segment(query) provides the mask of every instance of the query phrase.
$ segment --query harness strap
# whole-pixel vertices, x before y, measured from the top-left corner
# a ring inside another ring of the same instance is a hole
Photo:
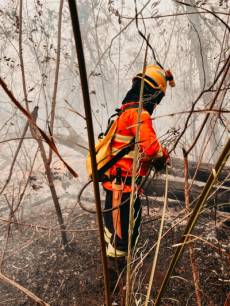
[[[127,109],[138,108],[139,106],[139,102],[129,102],[131,103],[127,103],[121,106],[121,109],[120,107],[121,112],[127,110]]]
[[[134,157],[134,150],[131,150],[131,151],[124,155],[123,158],[129,158],[133,159]],[[115,156],[123,149],[119,149],[112,147],[111,149],[111,153],[114,157]]]
[[[122,149],[110,160],[102,167],[97,172],[98,178],[100,181],[103,177],[103,174],[109,169],[118,161],[124,156],[130,152],[131,151],[132,151],[135,140],[134,138],[129,144]]]
[[[103,177],[105,172],[111,168],[114,164],[122,158],[125,157],[129,158],[133,158],[133,146],[135,142],[135,137],[122,135],[117,133],[116,132],[114,136],[116,141],[116,138],[118,142],[123,142],[128,144],[124,147],[125,148],[119,149],[112,148],[112,154],[116,154],[102,167],[97,171],[97,176],[99,181],[103,181]],[[119,117],[121,113],[128,109],[137,108],[139,107],[139,102],[132,102],[122,105],[120,109],[116,109],[116,113],[111,116],[109,120],[109,124],[111,125],[111,118],[112,118],[117,115]],[[123,140],[119,140],[117,139],[122,139]]]
[[[119,142],[125,143],[127,144],[131,142],[133,140],[134,136],[123,135],[116,133],[115,134],[113,138],[114,141]]]

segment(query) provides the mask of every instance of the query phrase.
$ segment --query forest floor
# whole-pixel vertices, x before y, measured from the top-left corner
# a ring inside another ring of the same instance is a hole
[[[68,230],[73,231],[68,233],[71,249],[67,252],[62,248],[58,231],[48,230],[50,226],[56,224],[56,217],[52,208],[48,207],[40,216],[31,216],[23,221],[24,225],[12,225],[11,232],[2,264],[2,273],[14,280],[34,293],[52,306],[71,305],[81,306],[86,305],[98,306],[103,304],[103,279],[97,228],[95,215],[86,213],[77,207],[70,214]],[[206,239],[208,243],[197,240],[194,244],[196,259],[199,267],[201,287],[203,300],[202,305],[217,306],[223,305],[230,290],[229,256],[230,248],[230,229],[215,229],[215,213],[208,209],[200,217],[194,234]],[[162,305],[196,305],[194,297],[194,289],[187,249],[177,266],[164,297]],[[151,202],[148,216],[146,206],[143,210],[143,220],[141,236],[136,255],[137,261],[150,250],[151,246],[156,242],[160,222],[161,206],[159,202]],[[162,241],[154,285],[155,289],[159,287],[175,247],[172,246],[179,241],[185,225],[184,222],[170,231]],[[149,272],[154,252],[150,252],[146,259],[142,263],[140,268],[136,273],[136,280],[134,297],[138,302],[134,305],[142,305],[146,291]],[[14,288],[0,282],[0,305],[10,306],[35,305],[20,292]],[[167,213],[164,231],[168,230],[175,222],[175,218],[179,215],[183,216],[183,208],[169,206]],[[45,228],[25,226],[25,223],[38,224]],[[1,247],[5,246],[5,237],[0,237]],[[1,232],[6,234],[7,224],[1,227]],[[120,305],[119,295],[112,298]]]

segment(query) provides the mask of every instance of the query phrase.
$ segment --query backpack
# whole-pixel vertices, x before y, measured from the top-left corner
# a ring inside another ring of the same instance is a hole
[[[112,140],[116,132],[117,126],[117,121],[122,111],[125,110],[116,109],[116,113],[111,116],[108,121],[108,126],[106,132],[99,135],[98,138],[99,139],[95,146],[96,157],[97,167],[98,172],[97,173],[97,177],[99,181],[103,181],[105,178],[107,181],[110,176],[109,173],[109,169],[118,161],[132,150],[133,150],[133,146],[135,142],[135,136],[132,141],[122,149],[114,156],[111,158],[112,154],[111,147]],[[92,175],[92,166],[91,161],[90,152],[88,152],[86,160],[86,165],[88,176],[91,177]],[[110,120],[116,116],[118,117],[114,120]],[[130,107],[126,107],[127,110]]]
[[[99,170],[109,162],[111,158],[111,145],[112,139],[116,131],[117,125],[117,119],[113,121],[112,121],[107,130],[105,133],[99,136],[99,139],[95,146],[96,158],[97,166],[97,170]],[[92,173],[92,167],[91,163],[90,152],[89,152],[86,159],[86,165],[88,176],[91,177]],[[109,169],[103,173],[108,176],[109,176],[108,171],[109,173]]]

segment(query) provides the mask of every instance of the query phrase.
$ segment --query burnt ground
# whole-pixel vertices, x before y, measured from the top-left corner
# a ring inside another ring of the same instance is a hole
[[[77,209],[70,214],[69,227],[71,231],[68,235],[70,242],[71,250],[66,252],[61,245],[58,232],[40,228],[21,225],[12,225],[10,237],[2,266],[2,273],[11,278],[34,293],[52,306],[71,305],[81,306],[86,305],[98,306],[103,304],[103,286],[102,267],[100,261],[100,251],[96,226],[96,216]],[[200,278],[203,301],[201,305],[218,306],[223,305],[230,290],[229,257],[224,252],[230,252],[229,229],[215,229],[215,215],[213,211],[209,210],[201,215],[194,234],[201,236],[209,243],[198,240],[194,243],[194,250],[200,273]],[[196,305],[190,263],[187,248],[170,281],[161,305]],[[137,257],[146,253],[156,241],[160,222],[157,218],[160,214],[160,204],[155,203],[148,217],[145,208],[143,212],[143,221],[141,237],[138,247]],[[180,224],[168,233],[162,241],[154,284],[154,288],[158,288],[163,278],[169,262],[175,248],[171,247],[180,240],[185,224]],[[149,255],[136,274],[135,295],[136,305],[143,305],[144,297],[146,293],[146,286],[153,256],[153,251]],[[0,305],[9,306],[35,305],[15,288],[0,282]],[[31,217],[23,222],[49,227],[57,223],[53,209],[48,209],[43,215]],[[179,212],[183,217],[183,210],[179,208],[169,208],[165,224],[164,231],[170,228]],[[6,233],[7,225],[2,225],[0,231]],[[1,237],[1,249],[5,243],[5,238]],[[113,297],[120,306],[119,296]],[[153,289],[153,294],[157,291]]]

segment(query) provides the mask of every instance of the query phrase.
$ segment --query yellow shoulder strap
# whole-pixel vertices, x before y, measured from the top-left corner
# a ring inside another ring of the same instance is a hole
[[[111,156],[111,142],[114,135],[116,131],[117,125],[117,118],[112,124],[109,130],[105,136],[96,143],[95,147],[96,155],[97,167],[98,171],[102,167],[110,160]],[[90,152],[89,152],[86,159],[86,166],[88,175],[91,176],[92,174],[92,167],[91,163]]]

